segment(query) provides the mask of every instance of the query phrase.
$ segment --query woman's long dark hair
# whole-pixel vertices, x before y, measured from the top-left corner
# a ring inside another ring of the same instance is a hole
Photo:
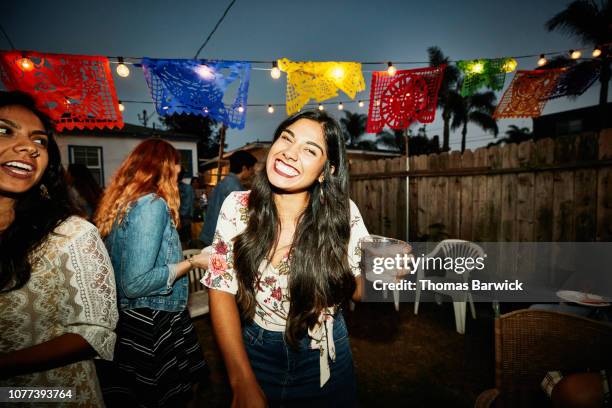
[[[285,128],[303,118],[322,124],[328,157],[324,167],[322,184],[317,181],[309,188],[309,203],[298,221],[290,254],[290,266],[289,285],[290,307],[285,333],[288,343],[295,347],[308,328],[314,326],[322,310],[327,307],[337,305],[350,298],[355,289],[355,282],[348,263],[348,244],[350,236],[350,213],[348,189],[348,168],[344,138],[340,127],[334,119],[321,111],[304,111],[288,118],[279,125],[274,135],[275,142]],[[255,312],[255,286],[259,278],[259,266],[276,248],[281,227],[273,196],[274,187],[270,184],[265,168],[257,174],[250,194],[248,208],[249,220],[245,231],[234,240],[234,259],[239,285],[237,300],[244,320],[252,320]]]
[[[14,220],[7,229],[0,233],[0,293],[18,289],[25,285],[30,278],[31,268],[29,257],[33,250],[42,244],[50,233],[63,221],[71,215],[76,213],[74,205],[70,199],[61,161],[59,148],[52,134],[53,126],[48,116],[37,109],[35,101],[30,95],[20,92],[0,92],[0,107],[11,106],[20,106],[29,110],[41,120],[49,137],[47,149],[49,158],[48,165],[39,183],[26,192],[13,195],[16,200],[14,208]]]
[[[98,205],[103,193],[103,191],[91,172],[84,164],[77,163],[73,163],[68,165],[68,172],[72,181],[73,186],[80,196],[87,204],[92,213],[94,213]]]

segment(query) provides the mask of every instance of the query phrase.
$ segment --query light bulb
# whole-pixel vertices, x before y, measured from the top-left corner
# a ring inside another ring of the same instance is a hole
[[[272,68],[270,74],[273,79],[277,79],[280,78],[281,74],[281,70],[279,69],[277,61],[273,61],[275,62],[272,62]]]
[[[17,63],[22,70],[26,72],[31,72],[34,68],[34,64],[31,59],[30,59],[25,56],[22,57],[22,58],[17,61]]]
[[[324,110],[324,106],[321,104],[319,104],[318,107],[319,110],[322,111]]]
[[[592,55],[595,59],[596,58],[602,55],[602,51],[599,47],[595,47],[592,53]]]
[[[358,103],[358,105],[359,107],[363,107],[364,106],[364,102],[360,100]]]
[[[215,75],[214,70],[210,67],[206,65],[200,65],[194,68],[194,69],[197,74],[202,78],[208,80],[214,79]]]
[[[484,70],[484,64],[480,62],[477,62],[472,65],[471,70],[472,73],[476,73],[478,74],[483,72]]]
[[[118,109],[121,113],[122,112],[125,110],[125,107],[121,101],[118,101]]]
[[[341,101],[338,105],[338,110],[343,110],[344,108],[343,104]]]
[[[503,68],[506,73],[508,73],[512,72],[516,69],[517,65],[517,61],[515,59],[511,58],[504,63]]]
[[[203,110],[205,114],[208,114],[209,112],[209,110],[206,106]]]
[[[344,75],[344,71],[342,67],[340,66],[338,66],[334,68],[332,72],[332,76],[336,79],[341,79]]]
[[[244,111],[244,107],[241,105],[237,108],[238,112],[243,113]]]
[[[129,68],[123,63],[119,63],[116,68],[116,71],[119,76],[124,78],[129,76],[130,72]]]
[[[271,114],[274,113],[274,107],[272,105],[268,105],[267,111]]]
[[[537,65],[541,67],[542,66],[544,66],[547,62],[547,60],[544,54],[541,54],[540,57],[537,62]]]
[[[397,70],[397,68],[393,66],[392,62],[388,62],[388,65],[387,72],[390,76],[394,76],[396,74]]]
[[[581,51],[579,50],[570,50],[570,57],[573,59],[579,59],[581,56]]]

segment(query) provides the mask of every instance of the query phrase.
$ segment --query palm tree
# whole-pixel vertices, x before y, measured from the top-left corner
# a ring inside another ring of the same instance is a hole
[[[495,142],[488,144],[487,147],[495,146],[504,143],[508,144],[511,143],[520,143],[529,140],[533,138],[533,134],[528,127],[523,127],[519,128],[517,125],[510,125],[505,133],[507,135]]]
[[[415,135],[411,128],[407,129],[409,146],[409,155],[412,156],[425,154],[440,153],[439,137],[437,135],[430,139],[427,134],[426,125],[422,125]],[[394,150],[398,150],[403,154],[405,151],[405,145],[404,130],[385,130],[376,135],[378,140],[384,147],[390,147]]]
[[[601,65],[600,78],[601,83],[599,101],[602,124],[605,117],[605,107],[608,97],[608,86],[611,74],[610,64],[612,60],[612,54],[609,48],[612,41],[612,3],[608,0],[602,0],[598,3],[592,0],[575,0],[562,11],[558,13],[546,22],[545,26],[549,31],[558,30],[580,39],[583,44],[595,47],[600,46],[602,52],[598,60]]]
[[[449,58],[443,54],[439,47],[435,46],[428,48],[430,66],[438,66],[443,64],[447,64],[438,94],[438,107],[442,108],[443,127],[443,151],[449,151],[450,126],[450,122],[453,115],[453,105],[451,100],[455,91],[456,85],[460,77],[460,73],[457,67],[454,65],[449,64]]]
[[[498,133],[498,127],[496,121],[492,116],[496,106],[496,98],[495,93],[491,91],[483,92],[478,92],[466,97],[462,97],[456,90],[452,94],[453,116],[451,126],[452,130],[462,129],[461,152],[465,151],[467,128],[468,123],[472,123],[477,125],[485,131],[489,131],[496,137]]]
[[[360,136],[364,134],[366,130],[367,119],[367,115],[358,113],[354,113],[346,110],[344,111],[345,117],[340,119],[341,124],[343,128],[349,146],[356,146],[358,140]]]
[[[381,143],[384,146],[393,150],[397,150],[402,153],[406,152],[405,151],[404,134],[404,129],[395,130],[393,129],[388,129],[378,133],[376,136],[377,141]],[[410,136],[411,129],[405,130],[408,131]]]

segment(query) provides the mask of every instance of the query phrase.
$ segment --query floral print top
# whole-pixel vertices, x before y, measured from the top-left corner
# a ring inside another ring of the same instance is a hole
[[[233,239],[246,229],[248,218],[248,205],[249,191],[231,193],[224,202],[221,208],[213,241],[209,267],[202,279],[202,283],[209,288],[236,294],[238,290],[238,284],[233,265]],[[284,331],[290,304],[288,284],[289,272],[288,252],[276,267],[269,262],[263,260],[259,268],[260,276],[256,289],[256,298],[257,302],[254,320],[260,327],[272,331]],[[330,308],[320,315],[318,326],[308,332],[312,339],[311,347],[321,349],[322,358],[321,377],[322,385],[329,379],[329,368],[326,356],[330,354],[331,359],[335,359],[333,344],[332,327],[334,311]],[[359,240],[369,235],[357,206],[350,200],[350,221],[351,231],[348,249],[349,265],[354,275],[358,277],[361,273],[360,268],[361,253]]]

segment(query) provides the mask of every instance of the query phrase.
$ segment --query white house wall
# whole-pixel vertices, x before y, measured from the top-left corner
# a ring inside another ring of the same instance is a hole
[[[104,173],[105,186],[108,186],[115,172],[126,157],[143,139],[139,138],[119,137],[99,137],[85,136],[59,135],[57,139],[62,158],[62,162],[66,168],[69,163],[69,150],[68,146],[81,146],[102,147],[102,158]],[[172,141],[168,140],[176,149],[192,151],[192,167],[195,174],[192,176],[197,176],[198,163],[197,162],[197,149],[196,142],[184,141]]]

